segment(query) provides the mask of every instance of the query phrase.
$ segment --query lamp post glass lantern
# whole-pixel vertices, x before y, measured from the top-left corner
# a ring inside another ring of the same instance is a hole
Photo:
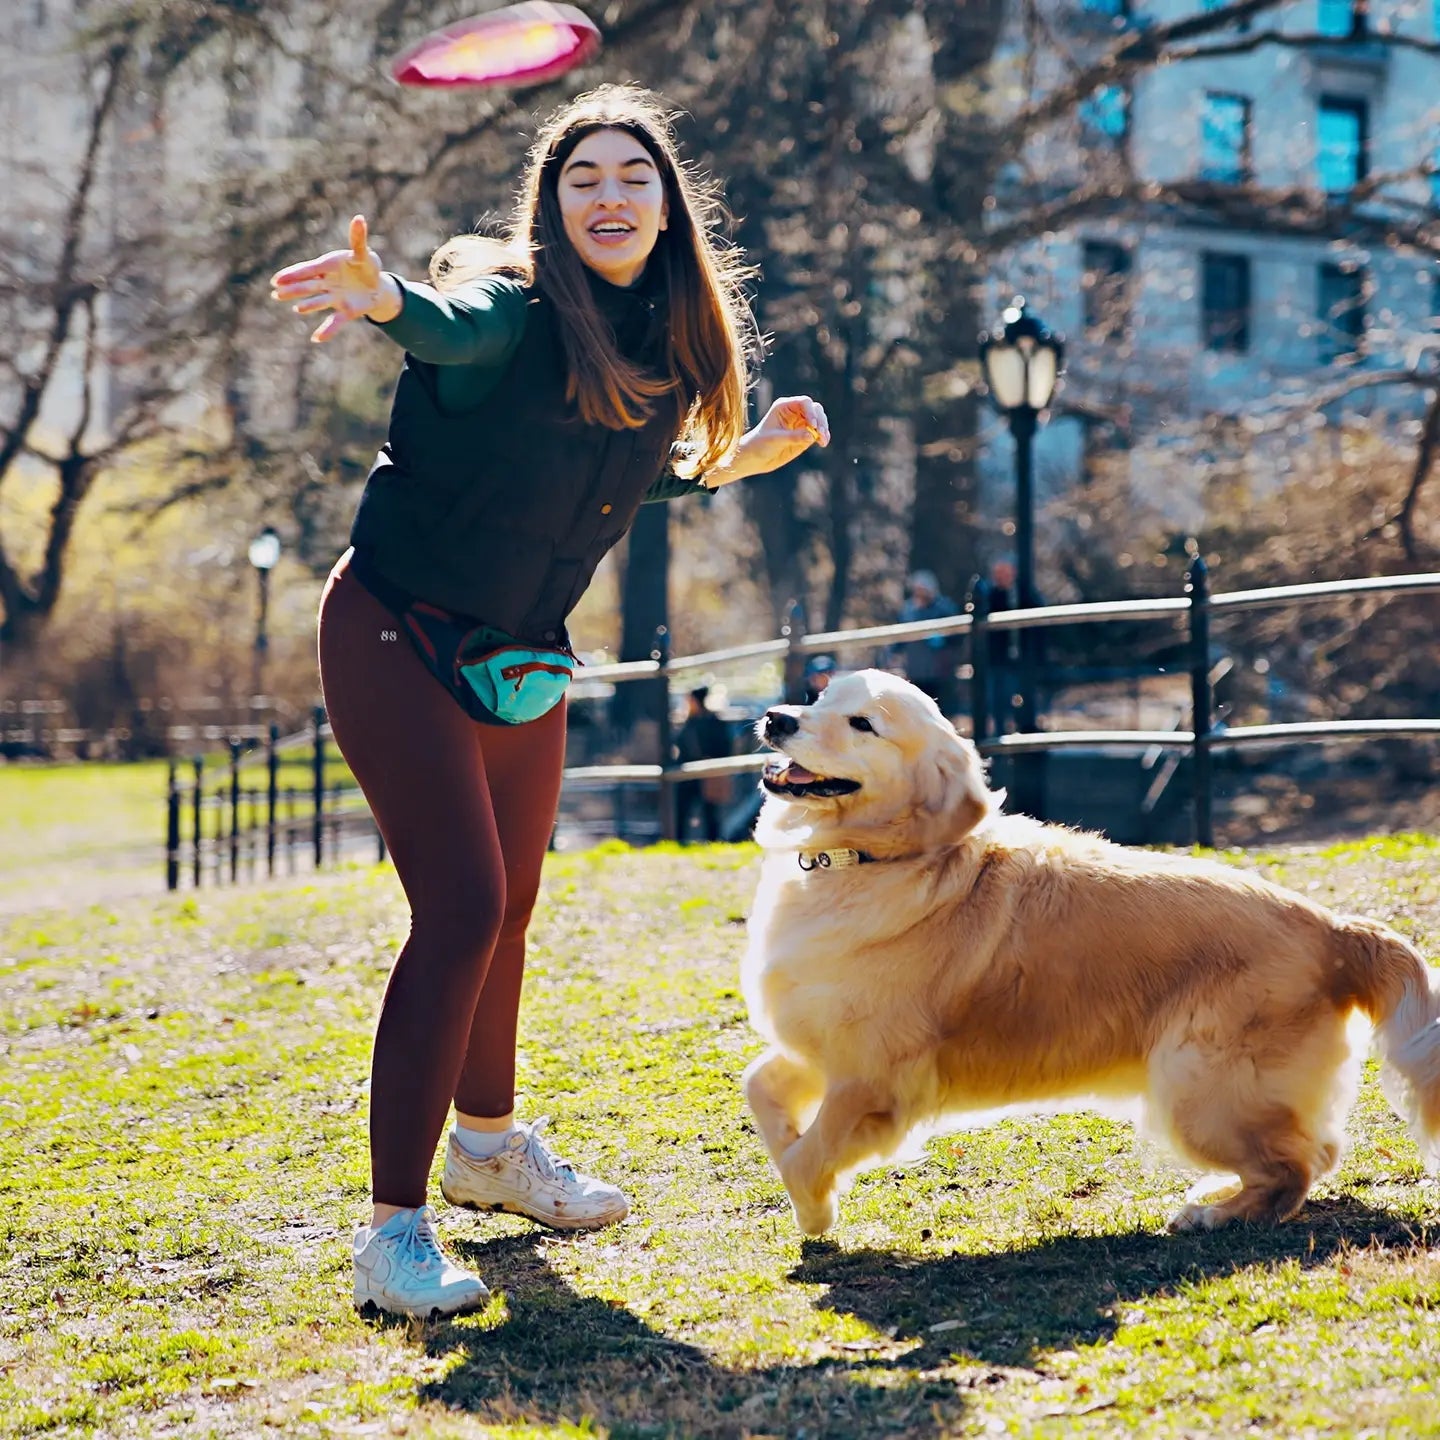
[[[1034,479],[1033,442],[1041,414],[1049,406],[1063,368],[1064,344],[1027,306],[1024,296],[1016,296],[1003,313],[998,327],[979,336],[979,351],[985,382],[993,402],[1007,420],[1015,445],[1016,481],[1016,573],[1019,607],[1025,608],[1039,603],[1034,582]],[[1036,730],[1036,654],[1039,631],[1028,629],[1020,631],[1019,728],[1023,733]],[[1031,813],[1038,812],[1038,795],[1029,796]]]
[[[1041,413],[1048,407],[1063,367],[1064,341],[1051,333],[1047,326],[1028,310],[1024,297],[1018,295],[1002,314],[1000,327],[980,336],[979,349],[985,381],[998,410],[1007,418],[1016,446],[1017,508],[1017,574],[1020,605],[1034,604],[1033,481],[1033,438]]]
[[[281,546],[278,534],[273,527],[268,525],[249,543],[248,558],[257,575],[259,590],[259,600],[255,640],[252,690],[253,704],[261,698],[264,660],[268,649],[268,588],[270,572],[278,562]]]

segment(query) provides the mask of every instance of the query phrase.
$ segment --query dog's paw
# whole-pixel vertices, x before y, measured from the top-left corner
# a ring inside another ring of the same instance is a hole
[[[1212,1231],[1227,1223],[1231,1216],[1225,1206],[1214,1204],[1186,1204],[1167,1224],[1168,1231],[1175,1234],[1202,1231]]]
[[[812,1237],[822,1235],[835,1224],[837,1217],[837,1202],[833,1193],[821,1199],[807,1198],[803,1200],[791,1197],[797,1225],[804,1234]]]
[[[1241,1191],[1242,1183],[1238,1175],[1210,1175],[1199,1180],[1187,1190],[1184,1198],[1188,1205],[1194,1207],[1213,1205],[1233,1198]]]

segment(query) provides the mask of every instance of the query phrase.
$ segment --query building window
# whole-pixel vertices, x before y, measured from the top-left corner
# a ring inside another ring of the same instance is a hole
[[[1124,86],[1102,86],[1096,90],[1081,104],[1079,113],[1086,143],[1096,146],[1120,147],[1128,136],[1130,121],[1130,93]]]
[[[1339,358],[1358,354],[1365,327],[1366,308],[1365,304],[1366,274],[1360,267],[1348,268],[1326,262],[1319,267],[1317,311],[1319,352],[1321,363],[1332,363]]]
[[[1247,353],[1250,344],[1251,264],[1249,257],[1242,255],[1207,253],[1202,256],[1202,335],[1206,350],[1224,353]]]
[[[1344,194],[1366,178],[1368,171],[1368,106],[1364,100],[1322,96],[1319,107],[1317,137],[1317,166],[1320,185],[1328,195]]]
[[[1341,39],[1361,38],[1366,32],[1366,6],[1363,0],[1318,0],[1317,17],[1317,33],[1328,38]]]
[[[1207,91],[1201,121],[1201,178],[1228,184],[1242,184],[1251,177],[1251,102],[1247,97]]]
[[[1087,339],[1104,341],[1123,336],[1128,330],[1131,319],[1131,278],[1133,259],[1131,251],[1124,244],[1108,241],[1085,241],[1082,249],[1084,318]]]

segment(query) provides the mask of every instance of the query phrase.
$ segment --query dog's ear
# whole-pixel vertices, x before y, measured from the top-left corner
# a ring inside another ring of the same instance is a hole
[[[944,722],[942,726],[945,733],[927,749],[921,760],[917,776],[917,796],[922,813],[935,824],[933,840],[957,840],[977,829],[999,806],[1004,796],[988,790],[982,760],[972,745]]]

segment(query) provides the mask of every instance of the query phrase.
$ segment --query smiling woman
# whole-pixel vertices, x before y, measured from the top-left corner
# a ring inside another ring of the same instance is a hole
[[[623,131],[607,129],[589,134],[575,149],[560,175],[559,200],[566,235],[585,264],[612,284],[626,289],[638,280],[661,232],[668,227],[668,209],[663,182],[654,161],[637,139]]]
[[[278,272],[273,294],[303,314],[329,312],[311,338],[323,342],[365,317],[406,350],[386,442],[371,471],[350,536],[322,599],[319,644],[323,691],[336,741],[371,804],[413,911],[411,933],[396,963],[377,1028],[370,1095],[373,1217],[355,1238],[355,1300],[402,1314],[452,1313],[485,1303],[485,1285],[444,1258],[426,1199],[428,1172],[453,1098],[456,1112],[441,1189],[451,1204],[517,1212],[559,1229],[591,1229],[625,1217],[626,1196],[555,1158],[540,1123],[515,1122],[516,1034],[527,930],[556,809],[564,756],[566,687],[575,661],[564,626],[603,557],[625,534],[641,506],[772,470],[829,437],[824,410],[807,396],[777,400],[757,426],[745,431],[747,372],[760,347],[740,285],[740,256],[717,236],[718,207],[680,163],[667,117],[653,95],[610,85],[568,104],[538,134],[508,239],[455,238],[431,258],[431,285],[413,284],[383,270],[361,215],[352,219],[348,247]]]

